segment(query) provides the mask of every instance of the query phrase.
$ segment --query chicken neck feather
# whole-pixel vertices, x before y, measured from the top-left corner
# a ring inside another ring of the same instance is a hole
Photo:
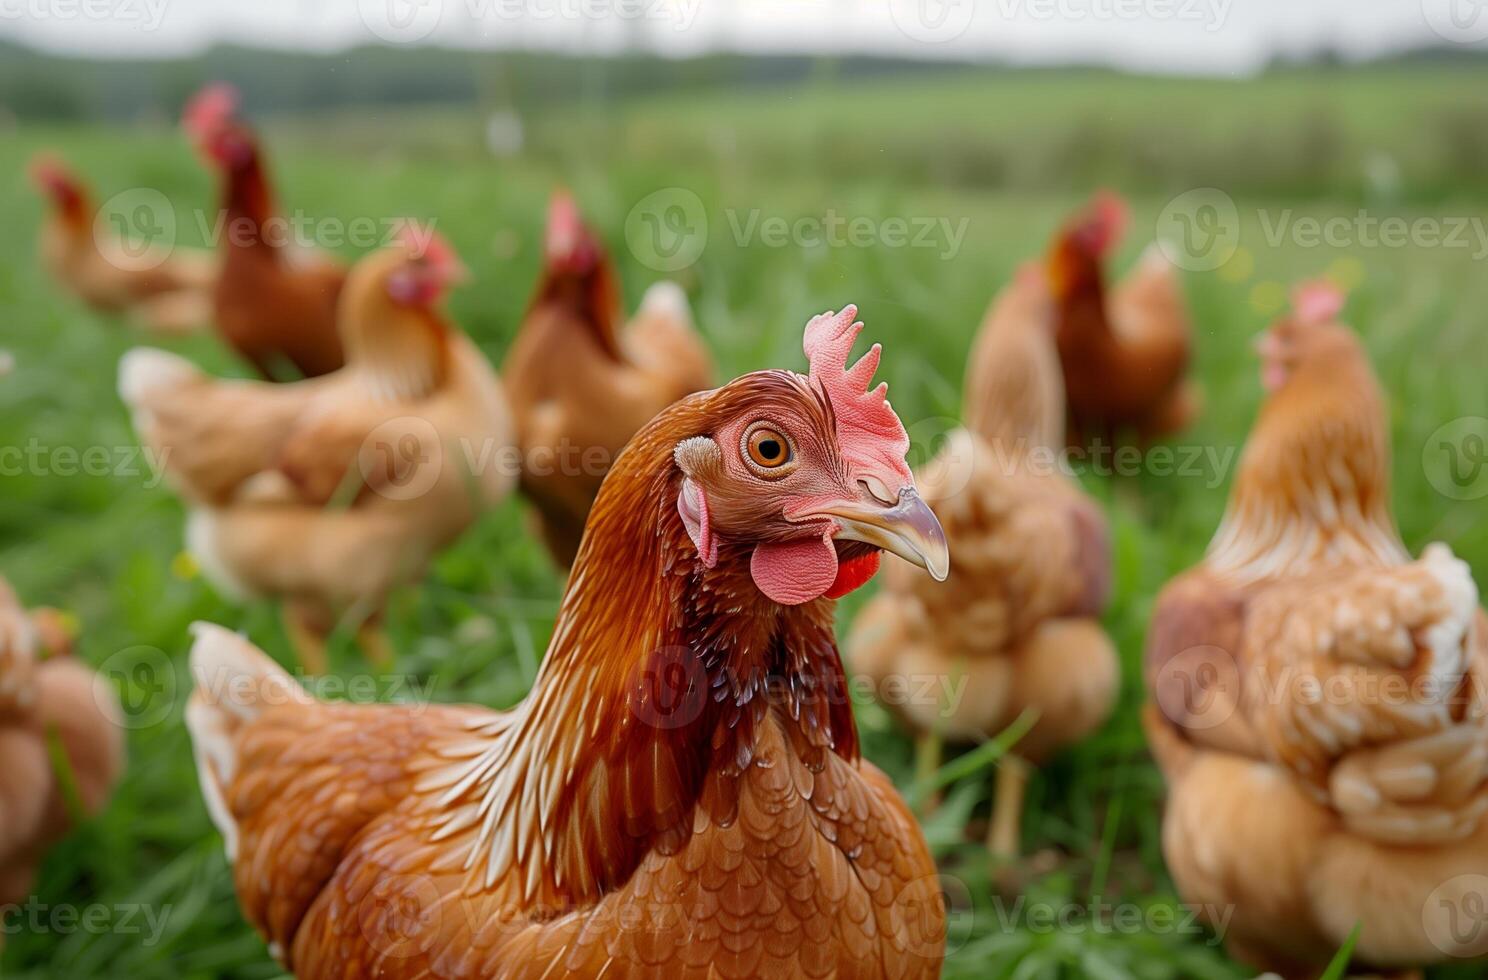
[[[275,202],[261,158],[255,151],[251,159],[244,165],[226,172],[223,193],[224,216],[228,223],[246,222],[252,226],[248,229],[229,227],[228,234],[239,241],[246,230],[255,246],[272,247],[273,243],[264,238],[263,227],[275,214]]]
[[[1382,395],[1362,350],[1354,338],[1338,333],[1334,344],[1301,366],[1285,386],[1268,400],[1245,450],[1227,512],[1209,548],[1208,567],[1242,584],[1344,564],[1394,566],[1410,560],[1390,512],[1389,446]]]

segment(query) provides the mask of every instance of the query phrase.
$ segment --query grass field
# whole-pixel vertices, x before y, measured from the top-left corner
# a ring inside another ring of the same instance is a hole
[[[1182,445],[1213,448],[1223,460],[1242,444],[1260,396],[1249,341],[1283,305],[1286,284],[1325,272],[1355,287],[1349,306],[1392,396],[1397,516],[1411,548],[1442,539],[1488,575],[1488,531],[1481,502],[1443,496],[1436,430],[1461,416],[1488,416],[1487,260],[1478,245],[1372,245],[1356,232],[1324,245],[1274,228],[1306,218],[1400,217],[1412,227],[1484,216],[1484,187],[1446,182],[1452,135],[1442,119],[1481,118],[1481,76],[1459,72],[1284,78],[1249,85],[1054,75],[865,86],[651,102],[535,120],[528,155],[496,160],[481,153],[482,121],[459,110],[273,125],[272,156],[285,208],[323,219],[435,218],[477,275],[452,301],[457,320],[499,364],[536,276],[545,195],[556,181],[570,185],[614,249],[631,299],[660,274],[626,244],[631,207],[656,192],[695,194],[708,224],[696,264],[678,272],[726,377],[764,366],[801,366],[800,327],[811,314],[854,301],[886,354],[882,371],[922,461],[957,414],[965,349],[989,299],[1018,263],[1036,254],[1058,218],[1102,182],[1132,192],[1136,219],[1122,261],[1134,259],[1174,195],[1208,185],[1229,193],[1240,218],[1239,249],[1223,267],[1186,278],[1209,409]],[[129,774],[110,806],[51,853],[35,893],[38,908],[102,906],[104,927],[89,930],[53,917],[5,937],[4,975],[24,977],[273,977],[279,972],[238,914],[227,865],[200,800],[184,726],[186,625],[199,618],[231,625],[288,662],[288,645],[272,608],[229,606],[181,561],[182,509],[141,467],[113,382],[119,355],[141,339],[58,296],[36,268],[31,231],[40,210],[23,181],[25,159],[40,146],[57,147],[95,179],[102,195],[157,187],[174,203],[181,244],[202,241],[193,209],[213,210],[211,182],[173,131],[19,128],[0,141],[0,346],[15,353],[18,368],[0,383],[0,447],[34,447],[25,464],[0,474],[0,570],[30,602],[63,606],[80,622],[82,654],[118,681],[131,717]],[[1116,930],[1078,914],[1051,930],[1033,908],[1086,910],[1099,902],[1155,909],[1177,903],[1158,850],[1162,787],[1136,723],[1144,626],[1161,583],[1199,557],[1222,511],[1230,470],[1205,466],[1188,476],[1086,474],[1086,484],[1109,508],[1116,542],[1116,597],[1107,621],[1122,650],[1126,687],[1112,723],[1035,779],[1023,841],[1035,868],[1024,905],[996,902],[979,842],[991,771],[984,767],[957,782],[926,830],[949,878],[955,909],[948,977],[1243,977],[1202,930]],[[562,583],[523,526],[523,504],[514,498],[480,522],[389,614],[399,673],[439,700],[509,705],[526,692],[544,648]],[[829,210],[875,229],[865,244],[783,243],[737,232],[751,220],[820,218]],[[859,708],[868,756],[908,785],[912,750],[879,707]],[[893,244],[889,221],[965,231],[957,243],[937,231],[926,248]],[[209,339],[174,345],[221,372],[243,372]],[[1082,126],[1146,141],[1139,155],[1097,140],[1081,150]],[[100,473],[71,472],[68,453],[98,447],[109,461]],[[1328,130],[1328,166],[1309,170],[1306,132]],[[978,172],[976,147],[996,145],[1013,170]],[[1049,178],[1019,153],[1063,147]],[[348,677],[368,669],[343,639],[334,663]],[[1258,166],[1276,167],[1274,180],[1247,175],[1247,142]],[[856,149],[848,158],[824,152],[840,142]],[[862,597],[843,602],[843,627]]]

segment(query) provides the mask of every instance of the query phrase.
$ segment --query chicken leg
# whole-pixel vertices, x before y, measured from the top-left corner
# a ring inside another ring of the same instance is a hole
[[[942,799],[940,791],[929,791],[942,763],[943,753],[943,741],[938,731],[932,728],[916,735],[915,740],[915,786],[927,790],[917,806],[918,814],[923,820],[939,808]]]
[[[358,630],[358,643],[367,659],[373,665],[380,668],[386,668],[394,662],[395,656],[394,649],[385,632],[380,626],[365,622]]]
[[[286,602],[281,610],[285,628],[301,666],[308,675],[324,675],[329,669],[326,635],[315,625],[314,617],[293,602]]]
[[[1008,754],[998,764],[992,814],[987,845],[995,862],[1000,863],[1016,859],[1020,851],[1021,835],[1021,818],[1026,789],[1032,767],[1019,756]]]

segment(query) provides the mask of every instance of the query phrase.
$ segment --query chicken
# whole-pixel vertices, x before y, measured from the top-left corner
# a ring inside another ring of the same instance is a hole
[[[693,326],[685,295],[675,283],[659,282],[647,292],[634,319],[624,331],[618,329],[622,312],[618,278],[601,243],[583,224],[571,196],[559,192],[550,203],[546,240],[546,269],[502,370],[515,414],[524,461],[521,488],[535,507],[538,530],[555,562],[566,569],[573,563],[589,509],[609,466],[634,433],[663,408],[686,395],[712,386],[712,362]]]
[[[1314,283],[1299,291],[1294,310],[1264,334],[1260,344],[1267,399],[1242,458],[1227,512],[1203,562],[1171,582],[1159,596],[1148,636],[1145,729],[1170,790],[1162,830],[1163,850],[1180,893],[1195,908],[1234,911],[1223,936],[1233,956],[1290,978],[1318,976],[1357,923],[1356,967],[1398,972],[1486,950],[1477,936],[1488,854],[1488,714],[1483,697],[1488,677],[1488,637],[1470,570],[1439,543],[1413,562],[1394,524],[1389,501],[1390,456],[1382,395],[1359,340],[1337,320],[1343,297],[1331,287]]]
[[[965,385],[963,422],[919,476],[925,498],[942,520],[952,551],[951,574],[945,587],[928,587],[900,562],[891,562],[881,591],[859,612],[846,645],[849,663],[883,692],[907,677],[909,693],[925,689],[915,678],[949,677],[951,698],[899,697],[889,707],[919,736],[922,779],[938,766],[940,740],[969,741],[990,738],[1030,710],[1038,721],[999,766],[988,847],[1003,860],[1018,853],[1022,804],[1029,763],[1039,763],[1100,727],[1112,710],[1120,679],[1115,648],[1098,621],[1108,596],[1111,562],[1105,521],[1096,506],[1058,466],[1064,433],[1064,396],[1052,334],[1052,305],[1046,280],[1038,269],[1027,268],[993,301],[972,352]]]
[[[322,978],[777,977],[931,978],[940,975],[945,923],[935,866],[910,812],[886,777],[862,757],[833,633],[834,598],[867,579],[885,547],[944,576],[945,542],[903,459],[909,440],[880,389],[867,391],[878,348],[849,370],[846,358],[861,327],[850,308],[813,319],[805,332],[811,372],[761,371],[671,405],[643,427],[616,461],[595,502],[544,662],[530,696],[508,712],[470,706],[340,705],[315,701],[243,639],[218,627],[199,625],[190,663],[197,685],[186,713],[208,809],[225,837],[242,907],[286,969],[303,980]]]
[[[1056,337],[1068,400],[1070,445],[1104,439],[1107,445],[1132,433],[1144,442],[1170,435],[1186,427],[1198,413],[1201,399],[1198,387],[1185,377],[1191,357],[1192,332],[1182,290],[1173,268],[1156,246],[1149,247],[1128,277],[1109,291],[1104,263],[1122,235],[1128,219],[1125,204],[1110,193],[1101,194],[1058,234],[1046,262],[1054,295],[1057,323]]]
[[[132,323],[153,332],[169,335],[195,332],[210,323],[212,289],[217,275],[217,263],[209,253],[149,241],[133,244],[120,240],[115,229],[96,227],[97,208],[85,184],[58,158],[41,155],[31,165],[31,178],[52,207],[41,226],[39,250],[43,266],[58,284],[98,311],[126,315]]]
[[[341,619],[362,624],[364,647],[376,658],[387,659],[379,635],[371,630],[390,590],[418,578],[431,557],[458,537],[480,512],[505,497],[516,478],[514,434],[500,383],[488,361],[442,312],[442,297],[464,271],[448,245],[436,236],[424,244],[408,228],[397,243],[358,262],[342,295],[340,325],[350,362],[334,374],[293,384],[214,380],[177,356],[151,349],[135,349],[121,361],[119,388],[141,440],[164,461],[164,474],[188,505],[187,545],[206,575],[230,596],[282,598],[287,625],[309,669],[324,670],[324,638]]]
[[[345,360],[337,324],[338,297],[346,279],[347,268],[339,259],[289,240],[288,226],[280,217],[257,138],[250,128],[235,117],[238,96],[229,86],[213,85],[200,92],[186,108],[182,123],[209,165],[220,173],[223,199],[216,226],[223,263],[213,299],[215,324],[221,338],[269,379],[287,380],[325,375],[340,368]]]
[[[8,907],[27,898],[46,848],[68,831],[79,804],[84,815],[98,811],[105,804],[123,770],[123,716],[112,686],[71,657],[71,639],[60,616],[52,610],[25,611],[7,582],[0,578],[0,758],[5,762],[0,768],[0,906]],[[48,752],[53,738],[66,758],[68,788]]]

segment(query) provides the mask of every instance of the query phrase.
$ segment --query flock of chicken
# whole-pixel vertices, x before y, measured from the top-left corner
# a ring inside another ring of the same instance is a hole
[[[285,968],[302,977],[907,977],[939,975],[946,923],[938,875],[914,817],[888,778],[862,757],[833,628],[834,600],[885,572],[845,642],[848,663],[876,682],[952,675],[967,682],[956,703],[901,698],[890,706],[920,738],[923,770],[938,768],[941,741],[983,741],[1025,716],[1032,724],[999,768],[987,842],[1002,862],[1016,859],[1028,769],[1102,726],[1119,692],[1118,652],[1101,625],[1113,574],[1103,512],[1051,458],[1091,438],[1154,440],[1181,430],[1199,408],[1181,285],[1155,249],[1114,289],[1105,266],[1126,221],[1120,200],[1101,195],[995,298],[969,355],[961,428],[919,474],[905,463],[910,440],[874,376],[878,346],[855,363],[856,308],[812,318],[803,338],[810,371],[761,370],[710,390],[712,366],[676,285],[654,286],[627,327],[611,261],[564,194],[550,204],[544,273],[501,376],[443,311],[442,299],[465,271],[446,243],[411,230],[351,267],[256,235],[137,267],[99,240],[85,188],[50,158],[34,174],[53,207],[42,234],[43,259],[63,286],[89,303],[166,334],[211,324],[266,380],[220,381],[166,351],[135,349],[120,364],[119,392],[187,510],[186,546],[225,594],[278,599],[305,669],[324,670],[326,636],[349,628],[374,660],[393,655],[376,627],[384,602],[519,481],[550,554],[571,571],[549,649],[531,694],[514,709],[321,703],[244,638],[214,625],[197,626],[188,714],[205,801],[232,859],[241,907]],[[1396,972],[1483,951],[1451,923],[1488,869],[1488,635],[1471,572],[1441,544],[1412,561],[1391,517],[1385,401],[1334,287],[1312,282],[1258,344],[1266,397],[1208,556],[1159,595],[1148,637],[1146,734],[1171,790],[1163,825],[1164,854],[1184,900],[1224,917],[1226,944],[1241,961],[1291,977],[1316,976],[1358,924],[1357,963]],[[101,806],[123,766],[112,692],[70,658],[66,618],[24,608],[0,591],[0,901],[25,894],[44,845],[76,814]],[[226,88],[211,87],[187,108],[184,127],[220,178],[226,217],[260,230],[278,212],[259,144]],[[518,451],[521,471],[475,464],[469,446]],[[72,780],[48,764],[48,733],[59,731]]]

